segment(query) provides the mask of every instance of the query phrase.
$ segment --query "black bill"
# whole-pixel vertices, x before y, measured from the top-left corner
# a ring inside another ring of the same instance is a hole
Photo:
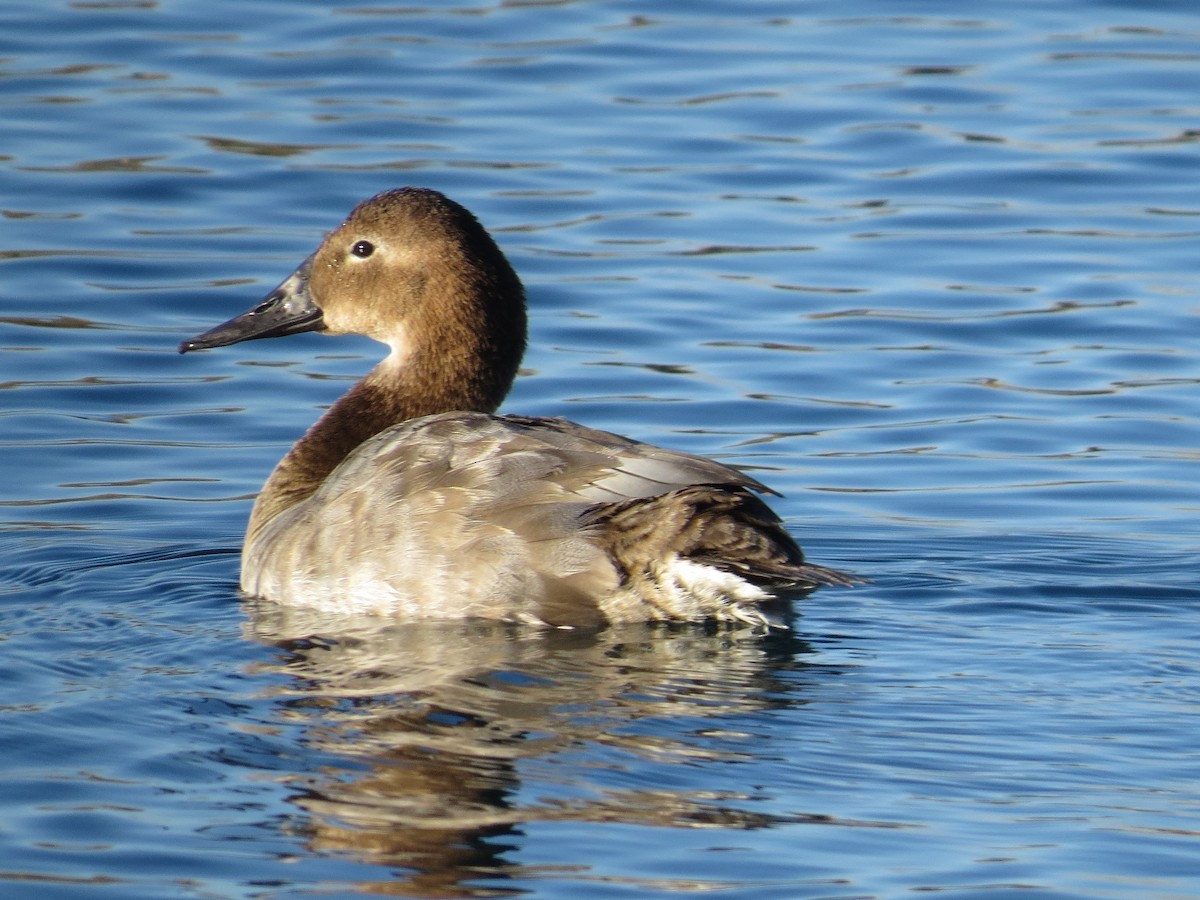
[[[313,259],[311,255],[299,268],[252,309],[191,339],[182,342],[179,347],[179,353],[225,346],[245,341],[320,330],[324,328],[322,313],[309,292],[309,280]]]

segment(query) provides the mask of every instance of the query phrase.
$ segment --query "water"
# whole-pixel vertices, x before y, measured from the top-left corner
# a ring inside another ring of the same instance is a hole
[[[639,897],[716,892],[728,897],[1192,897],[1200,893],[1200,765],[1194,747],[1200,692],[1196,366],[1200,28],[1189,4],[1029,2],[964,13],[961,4],[565,2],[407,7],[401,5],[151,2],[8,3],[0,12],[0,770],[0,892],[5,898],[397,896]],[[548,635],[500,627],[305,620],[237,597],[237,553],[251,498],[280,454],[380,353],[370,342],[305,336],[178,358],[177,342],[247,307],[293,268],[358,199],[405,182],[439,188],[469,206],[492,229],[528,283],[532,344],[509,410],[559,415],[745,465],[786,495],[775,503],[813,559],[870,575],[873,584],[808,598],[792,632],[765,636],[689,627]]]

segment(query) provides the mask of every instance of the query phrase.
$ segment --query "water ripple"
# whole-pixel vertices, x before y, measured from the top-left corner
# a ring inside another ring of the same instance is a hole
[[[579,2],[500,2],[461,7],[117,2],[46,5],[20,0],[0,11],[5,236],[0,251],[0,447],[8,476],[0,493],[0,757],[5,773],[0,875],[6,897],[375,894],[445,897],[725,891],[753,897],[1028,892],[1052,897],[1189,896],[1197,877],[1193,717],[1198,695],[1196,324],[1196,27],[1183,4],[1060,4],[897,16],[853,0],[826,17],[782,2],[622,5]],[[743,465],[783,494],[772,501],[813,559],[862,572],[873,583],[804,600],[790,631],[765,635],[684,627],[585,634],[313,620],[244,601],[237,593],[238,553],[252,496],[287,447],[381,352],[371,343],[303,336],[180,361],[178,340],[255,303],[361,198],[412,180],[463,200],[495,234],[528,284],[531,346],[509,410],[559,415]]]

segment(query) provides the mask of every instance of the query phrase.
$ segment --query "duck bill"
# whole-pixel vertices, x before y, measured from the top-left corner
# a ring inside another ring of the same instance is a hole
[[[245,341],[320,330],[324,329],[323,313],[311,295],[309,285],[313,261],[311,255],[297,270],[270,293],[256,307],[180,344],[179,353],[225,346]]]

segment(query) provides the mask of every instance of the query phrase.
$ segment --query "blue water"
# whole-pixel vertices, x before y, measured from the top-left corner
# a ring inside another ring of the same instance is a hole
[[[956,897],[1179,898],[1200,896],[1200,704],[1199,473],[1200,23],[1191,4],[1164,2],[953,3],[521,2],[416,6],[176,0],[12,1],[0,8],[0,895],[6,898],[587,897],[887,898],[923,892]],[[527,282],[533,315],[530,352],[508,410],[562,416],[743,465],[785,494],[775,504],[813,559],[870,576],[871,585],[813,594],[790,633],[634,628],[580,636],[477,626],[309,620],[239,598],[236,555],[252,496],[283,451],[381,352],[368,341],[304,336],[179,358],[177,342],[255,303],[361,198],[402,183],[434,186],[470,207],[495,234]]]

